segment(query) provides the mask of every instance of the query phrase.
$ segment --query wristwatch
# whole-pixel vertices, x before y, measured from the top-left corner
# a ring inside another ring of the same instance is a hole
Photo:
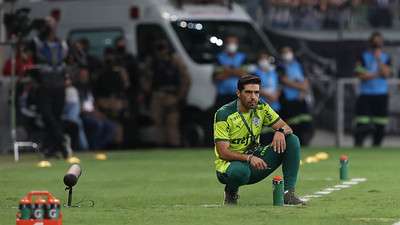
[[[284,134],[285,135],[286,135],[284,129],[282,128],[278,128],[280,129],[275,130],[275,132],[280,132]]]

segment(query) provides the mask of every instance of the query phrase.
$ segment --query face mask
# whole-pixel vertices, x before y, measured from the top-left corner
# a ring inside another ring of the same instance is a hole
[[[228,44],[226,47],[227,52],[231,53],[235,53],[237,51],[238,47],[238,45],[234,43],[230,43],[232,44]]]
[[[288,53],[284,53],[282,56],[282,59],[287,62],[289,62],[293,60],[294,56],[292,52],[286,52]]]
[[[373,42],[371,45],[371,47],[375,49],[383,47],[381,46],[383,45],[379,42]]]
[[[264,59],[260,59],[258,62],[259,67],[263,68],[262,69],[267,71],[271,69],[272,66],[270,62],[268,61],[270,60]]]

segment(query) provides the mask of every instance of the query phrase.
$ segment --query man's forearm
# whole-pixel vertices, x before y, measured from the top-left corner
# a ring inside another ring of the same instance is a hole
[[[289,125],[284,121],[281,119],[275,123],[272,127],[274,130],[278,130],[282,128],[284,130],[284,134],[286,135],[288,134],[292,134],[293,132],[293,131]]]
[[[376,77],[372,74],[365,72],[362,73],[357,73],[356,75],[359,79],[364,80],[370,80]]]
[[[229,150],[228,149],[225,153],[220,155],[220,159],[221,158],[227,161],[248,161],[250,155],[240,153],[236,152],[233,152]]]
[[[216,148],[220,158],[227,161],[249,161],[249,159],[250,155],[243,154],[238,152],[236,152],[229,150],[229,142],[224,142],[224,141],[222,142],[217,142],[216,144]]]
[[[379,66],[379,71],[381,76],[385,77],[389,77],[391,74],[391,70],[390,66],[381,63]]]

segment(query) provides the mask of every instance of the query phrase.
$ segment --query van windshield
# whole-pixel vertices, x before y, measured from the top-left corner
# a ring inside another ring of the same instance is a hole
[[[181,20],[172,22],[173,27],[187,52],[194,61],[201,64],[208,63],[214,63],[216,59],[216,55],[223,50],[223,45],[224,37],[231,34],[235,35],[240,39],[239,47],[239,51],[246,53],[250,62],[255,62],[257,55],[260,51],[267,51],[267,48],[258,34],[250,24],[246,22],[224,21],[185,21]]]

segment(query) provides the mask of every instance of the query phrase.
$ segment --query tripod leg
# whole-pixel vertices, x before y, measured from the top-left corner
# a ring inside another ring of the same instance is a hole
[[[68,200],[67,206],[70,207],[71,207],[72,199],[72,187],[69,187]]]

